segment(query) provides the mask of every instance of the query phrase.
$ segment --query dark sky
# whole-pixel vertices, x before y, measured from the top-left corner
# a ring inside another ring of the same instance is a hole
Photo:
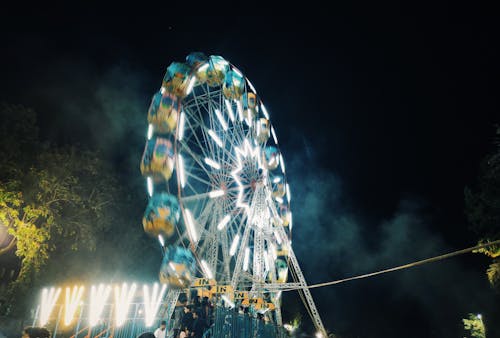
[[[187,2],[183,7],[149,6],[141,2],[110,7],[79,7],[72,3],[67,7],[35,6],[22,2],[17,9],[1,10],[0,101],[29,105],[38,111],[43,137],[55,143],[77,143],[101,149],[129,181],[143,182],[137,169],[143,145],[148,104],[171,61],[182,61],[191,50],[221,55],[239,67],[251,79],[265,103],[277,128],[292,188],[294,217],[294,247],[307,279],[313,283],[351,276],[467,247],[476,243],[464,217],[463,187],[474,184],[481,158],[491,149],[498,114],[498,11],[483,4],[454,2],[411,5],[375,2],[346,5],[333,4],[329,10],[303,1],[299,7],[266,8],[250,2],[239,8],[223,7],[199,8]],[[327,328],[345,337],[458,337],[461,333],[461,320],[468,312],[482,313],[492,336],[500,337],[499,299],[489,288],[484,272],[489,260],[474,254],[410,270],[312,291]],[[310,325],[303,307],[297,303],[297,296],[285,295],[286,317],[302,311],[305,328]]]

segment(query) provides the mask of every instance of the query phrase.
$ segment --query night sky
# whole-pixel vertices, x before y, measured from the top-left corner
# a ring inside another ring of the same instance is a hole
[[[30,106],[38,112],[42,138],[58,144],[77,144],[100,149],[128,180],[143,185],[138,166],[144,143],[147,110],[152,94],[158,89],[167,66],[174,61],[182,61],[191,50],[222,56],[240,68],[256,87],[276,126],[291,185],[294,216],[294,248],[309,284],[365,273],[472,246],[477,240],[469,229],[464,212],[464,188],[475,184],[481,159],[493,148],[493,140],[499,119],[498,90],[498,12],[482,4],[435,3],[415,6],[379,2],[333,5],[328,10],[302,1],[301,7],[265,8],[250,2],[239,8],[220,6],[202,9],[187,2],[184,7],[149,6],[141,2],[113,7],[63,7],[33,6],[23,2],[17,9],[1,10],[0,101]],[[489,287],[485,272],[489,259],[471,254],[425,266],[312,291],[326,327],[342,337],[463,337],[461,319],[470,313],[482,313],[491,337],[500,337],[500,298]],[[295,294],[284,295],[286,320],[301,312],[305,331],[312,331],[307,315]]]

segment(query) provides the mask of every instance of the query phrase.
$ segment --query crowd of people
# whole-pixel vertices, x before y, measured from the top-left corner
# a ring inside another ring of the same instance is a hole
[[[168,331],[166,321],[162,321],[160,326],[154,333],[155,338],[202,338],[206,331],[214,324],[215,318],[215,307],[224,307],[228,305],[221,298],[211,297],[213,298],[195,296],[189,301],[182,294],[176,305],[172,318],[172,322]],[[252,306],[244,306],[240,304],[236,304],[236,308],[234,308],[234,315],[246,316],[258,319],[258,321],[264,324],[270,319],[262,313],[252,311]]]

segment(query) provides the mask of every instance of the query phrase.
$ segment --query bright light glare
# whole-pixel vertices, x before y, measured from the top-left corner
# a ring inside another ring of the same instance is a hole
[[[185,119],[185,114],[183,110],[180,115],[179,122],[178,140],[181,141],[183,138],[184,133]]]
[[[41,298],[40,315],[39,320],[40,326],[45,326],[49,319],[51,313],[58,299],[61,292],[61,288],[56,289],[53,287],[49,289],[51,290],[43,289]]]
[[[250,128],[252,125],[252,119],[251,112],[248,108],[247,113],[247,119],[245,121]]]
[[[207,263],[205,260],[201,260],[201,264],[203,269],[205,273],[207,278],[209,279],[213,279],[213,275],[212,272]]]
[[[316,338],[323,338],[323,334],[321,332],[317,332],[315,335]]]
[[[246,271],[248,270],[249,260],[250,250],[248,247],[245,249],[245,253],[243,265],[243,270]]]
[[[480,314],[478,314],[477,317],[478,319],[482,319],[482,315]]]
[[[147,177],[147,188],[149,196],[152,197],[153,193],[153,184],[152,179],[151,177]]]
[[[147,138],[149,140],[150,140],[153,134],[153,126],[154,125],[150,124],[148,125]]]
[[[225,302],[225,303],[229,305],[230,308],[234,308],[235,306],[234,302],[231,301],[226,295],[222,295],[222,297],[221,297]]]
[[[277,196],[276,195],[275,199],[278,203],[283,204],[283,199],[281,197]]]
[[[66,287],[65,307],[65,311],[64,322],[66,326],[70,324],[73,319],[77,309],[80,304],[84,289],[83,285],[79,287],[75,285],[71,291],[71,287]]]
[[[180,153],[178,156],[178,161],[179,177],[181,186],[183,189],[186,183],[184,167],[183,159]]]
[[[227,110],[229,116],[231,121],[234,122],[235,119],[233,110],[230,102],[226,99],[225,98],[225,103]]]
[[[285,173],[285,166],[282,154],[280,154],[280,162],[281,168],[283,173]]]
[[[272,125],[271,128],[271,133],[273,137],[275,144],[278,144],[278,142],[275,131]]]
[[[196,242],[198,239],[196,231],[194,225],[194,223],[192,215],[189,209],[185,209],[186,217],[186,221],[187,225],[188,233],[193,242]]]
[[[278,300],[279,300],[282,294],[282,293],[281,289],[276,295],[275,299]]]
[[[261,108],[263,113],[265,117],[265,118],[269,120],[269,115],[266,108],[265,108],[264,104],[261,104]]]
[[[204,64],[198,68],[198,72],[200,72],[204,71],[208,68],[209,64],[207,63]]]
[[[119,327],[124,324],[127,318],[128,311],[136,290],[136,283],[132,284],[130,289],[127,283],[123,283],[121,287],[115,285],[115,316],[116,326]]]
[[[209,196],[210,198],[214,198],[222,196],[225,194],[224,190],[216,190],[209,192]]]
[[[242,105],[240,101],[238,100],[236,100],[237,109],[240,121],[244,121],[244,117]]]
[[[273,180],[273,183],[279,183],[281,181],[281,177],[277,176],[279,177],[275,177]]]
[[[231,219],[230,215],[226,215],[219,223],[217,226],[218,231],[219,230],[222,230],[227,224],[230,220]]]
[[[158,235],[158,239],[162,247],[163,247],[165,243],[164,240],[163,236],[162,235]]]
[[[215,169],[217,169],[217,170],[221,168],[220,164],[209,158],[205,158],[204,161],[205,163]]]
[[[286,190],[287,198],[289,202],[291,201],[291,197],[289,185],[287,182],[286,186]]]
[[[158,283],[154,283],[151,295],[149,292],[149,289],[147,285],[143,285],[144,302],[145,318],[145,326],[148,327],[152,326],[164,295],[166,290],[166,284],[163,284],[160,292],[158,295],[159,287]]]
[[[282,242],[282,241],[277,231],[275,229],[274,233],[276,240],[279,246]]]
[[[289,227],[290,230],[292,230],[293,223],[292,220],[292,213],[290,212]],[[290,243],[291,245],[291,240]]]
[[[228,126],[221,113],[218,109],[214,109],[215,113],[224,131],[226,131],[228,128]]]
[[[189,83],[186,91],[186,95],[189,95],[190,94],[192,90],[196,80],[196,76],[192,76],[192,77]]]
[[[222,148],[223,147],[223,143],[213,130],[209,129],[208,132],[208,133],[210,136],[215,142],[218,146]]]
[[[277,251],[275,246],[271,243],[269,243],[271,254],[274,260],[276,260],[277,256]]]
[[[238,244],[239,244],[240,236],[237,234],[233,240],[233,241],[231,245],[230,250],[229,252],[230,256],[234,256],[234,255],[236,252]]]
[[[89,322],[89,326],[92,327],[96,325],[100,319],[101,314],[103,310],[107,300],[111,292],[111,286],[107,285],[100,284],[97,288],[94,286],[91,287],[90,303]]]

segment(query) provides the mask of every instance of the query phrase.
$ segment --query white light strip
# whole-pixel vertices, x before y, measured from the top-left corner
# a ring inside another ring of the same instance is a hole
[[[254,87],[251,82],[250,82],[248,78],[246,78],[247,82],[251,89],[255,94],[257,93]]]
[[[222,168],[220,166],[220,164],[209,158],[205,158],[204,161],[205,163],[213,168],[218,170],[218,169]]]
[[[194,223],[192,215],[189,209],[185,209],[186,217],[186,221],[187,225],[188,233],[193,242],[197,242],[197,234],[194,225]]]
[[[275,127],[271,126],[271,131],[275,144],[278,144],[277,138],[275,132],[274,128]]]
[[[271,243],[270,244],[269,242],[270,252],[274,260],[276,260],[277,256],[277,251],[275,246]]]
[[[186,95],[189,95],[191,92],[194,86],[196,80],[196,76],[192,76],[192,77],[189,83],[186,91]]]
[[[213,275],[212,272],[209,267],[206,261],[205,260],[201,260],[201,264],[203,269],[205,273],[207,278],[209,279],[213,279]]]
[[[234,255],[236,252],[237,247],[239,243],[240,237],[239,235],[236,235],[231,245],[230,250],[229,252],[230,256],[234,256]]]
[[[184,133],[185,119],[185,114],[183,110],[180,115],[179,122],[178,140],[181,141],[183,138]]]
[[[250,109],[248,109],[247,112],[247,117],[245,121],[250,128],[252,125],[252,117]]]
[[[277,242],[279,246],[282,242],[282,241],[277,231],[275,230],[274,229],[274,234]]]
[[[150,328],[153,324],[155,319],[162,300],[166,290],[166,284],[163,284],[160,293],[158,294],[159,284],[155,282],[151,294],[149,293],[149,289],[147,285],[143,285],[144,302],[145,318],[145,326]]]
[[[227,224],[230,220],[231,219],[230,215],[226,215],[219,223],[217,226],[218,231],[219,230],[222,230]]]
[[[116,326],[119,327],[124,324],[127,319],[128,310],[134,296],[136,288],[135,282],[129,289],[127,284],[124,282],[120,289],[119,285],[115,287],[115,316]]]
[[[234,308],[235,306],[234,302],[231,301],[226,295],[222,295],[222,297],[221,298],[228,304],[230,308]]]
[[[64,322],[66,326],[70,324],[73,320],[77,309],[80,304],[84,289],[83,285],[79,287],[75,285],[72,290],[68,287],[66,287],[65,308]]]
[[[275,298],[277,300],[279,300],[281,296],[282,292],[281,290],[279,291],[278,292]]]
[[[288,202],[292,201],[291,200],[291,197],[289,185],[287,182],[286,187],[286,191]]]
[[[246,271],[248,270],[249,260],[250,249],[248,247],[245,249],[245,253],[243,265],[243,270]]]
[[[265,118],[269,120],[269,115],[266,108],[265,108],[264,104],[261,104],[261,108],[263,113],[265,117]]]
[[[291,232],[293,224],[292,219],[292,214],[290,211],[290,213],[289,228]],[[291,246],[291,242],[290,240],[290,244]]]
[[[285,173],[285,166],[282,154],[280,154],[280,162],[281,168],[283,173]]]
[[[244,118],[242,105],[240,101],[238,100],[236,100],[237,109],[240,121],[244,121]]]
[[[208,133],[210,136],[215,142],[218,146],[222,148],[223,146],[223,144],[219,137],[217,136],[213,130],[209,129],[208,132]]]
[[[214,190],[210,192],[209,191],[209,196],[210,198],[214,198],[222,196],[225,194],[224,190]]]
[[[107,285],[100,284],[97,288],[94,286],[91,287],[90,305],[89,318],[89,326],[92,327],[96,325],[99,321],[101,315],[111,291],[111,286]]]
[[[178,161],[179,175],[181,187],[184,188],[184,187],[186,183],[184,167],[183,159],[181,154],[179,154],[178,157]]]
[[[158,239],[162,247],[165,245],[164,239],[162,235],[158,235]]]
[[[281,197],[277,196],[276,195],[275,199],[278,203],[283,204],[283,199]]]
[[[147,188],[149,196],[152,197],[153,193],[153,185],[152,178],[148,176],[147,179]]]
[[[243,75],[237,68],[233,67],[232,70],[241,77],[243,77]]]
[[[226,99],[225,98],[225,103],[227,110],[229,116],[231,121],[234,122],[235,119],[233,110],[230,102]]]
[[[228,126],[221,113],[218,109],[215,109],[215,113],[224,131],[226,131],[228,128]]]
[[[148,125],[147,138],[149,140],[150,140],[153,134],[153,126],[154,125],[150,124]]]
[[[275,177],[273,180],[273,183],[279,183],[281,181],[281,177],[277,176],[279,177]]]
[[[43,289],[42,293],[40,311],[40,316],[39,320],[40,326],[45,326],[50,318],[50,315],[58,299],[61,292],[61,288],[56,289],[52,287],[50,291],[46,289]]]
[[[209,64],[207,63],[204,64],[198,68],[198,72],[200,72],[204,71],[208,68]]]

